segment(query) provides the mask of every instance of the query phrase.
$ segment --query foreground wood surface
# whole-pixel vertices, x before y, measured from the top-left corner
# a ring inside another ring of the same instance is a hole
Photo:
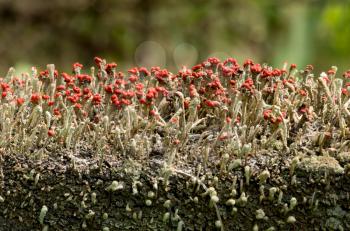
[[[172,166],[165,169],[162,155],[151,155],[147,162],[135,161],[125,157],[106,156],[102,166],[94,155],[86,151],[80,151],[73,154],[61,154],[57,153],[44,156],[38,160],[19,155],[1,154],[0,221],[0,230],[218,230],[350,230],[350,177],[347,166],[350,158],[346,153],[336,157],[318,156],[296,156],[292,158],[274,153],[264,153],[248,157],[241,160],[233,159],[223,169],[220,163],[213,161],[206,169],[193,165]]]

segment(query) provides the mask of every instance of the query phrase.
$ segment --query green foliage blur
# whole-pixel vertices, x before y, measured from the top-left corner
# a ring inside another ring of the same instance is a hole
[[[350,1],[327,1],[321,0],[305,1],[231,0],[84,0],[0,0],[0,52],[1,56],[0,72],[3,76],[11,65],[24,70],[34,64],[43,70],[47,63],[55,63],[58,70],[69,70],[72,63],[78,61],[87,66],[93,65],[93,56],[100,56],[117,62],[122,70],[134,65],[159,65],[174,70],[184,65],[193,65],[210,56],[216,56],[223,59],[229,56],[235,57],[241,62],[247,58],[260,62],[268,63],[277,67],[282,67],[284,62],[295,63],[301,68],[308,64],[313,64],[317,72],[326,71],[333,65],[337,65],[340,72],[350,69]]]

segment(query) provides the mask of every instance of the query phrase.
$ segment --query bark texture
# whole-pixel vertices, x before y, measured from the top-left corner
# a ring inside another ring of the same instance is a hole
[[[101,164],[98,158],[88,152],[81,151],[74,154],[51,154],[36,160],[26,156],[1,153],[0,230],[159,230],[350,230],[350,178],[347,165],[350,158],[345,153],[336,158],[323,156],[283,157],[282,153],[264,153],[248,157],[242,160],[232,159],[223,167],[221,161],[214,161],[204,169],[199,170],[195,165],[181,165],[164,170],[164,161],[162,155],[151,156],[146,162],[136,161],[123,157],[106,156]]]

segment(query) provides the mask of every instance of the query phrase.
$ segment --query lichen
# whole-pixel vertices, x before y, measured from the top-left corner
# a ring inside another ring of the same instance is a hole
[[[310,156],[312,157],[308,157],[302,158],[298,165],[299,168],[307,171],[308,172],[314,172],[323,173],[325,172],[338,174],[342,174],[344,173],[344,169],[334,157],[326,156]]]

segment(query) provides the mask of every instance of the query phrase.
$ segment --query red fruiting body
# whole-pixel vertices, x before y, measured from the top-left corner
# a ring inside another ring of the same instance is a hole
[[[217,101],[206,100],[205,103],[208,107],[217,107],[221,104]]]
[[[219,59],[215,57],[211,57],[210,59],[209,57],[207,61],[212,65],[215,65],[220,63],[220,60]]]
[[[350,78],[350,70],[349,70],[345,72],[343,74],[344,79],[345,78]]]
[[[113,85],[111,84],[107,85],[104,87],[104,88],[106,92],[112,94],[113,92]]]
[[[246,89],[247,90],[252,91],[252,89],[254,85],[254,83],[252,79],[250,78],[246,79],[245,81],[241,86],[242,89]]]
[[[283,117],[282,116],[278,116],[276,119],[276,122],[277,124],[282,122],[283,121]]]
[[[250,66],[254,64],[252,60],[251,59],[247,59],[246,61],[245,59],[243,66],[245,67]]]
[[[168,90],[163,87],[156,87],[157,92],[163,93],[162,94],[163,96],[167,96],[169,94]]]
[[[45,100],[47,100],[51,97],[48,95],[42,95],[42,99]]]
[[[17,98],[16,101],[17,105],[19,105],[19,106],[23,104],[25,102],[24,98]]]
[[[149,76],[152,74],[144,67],[142,67],[137,70],[141,73],[143,73],[144,76]]]
[[[237,60],[233,58],[230,58],[226,59],[223,63],[224,65],[231,64],[234,66],[238,66],[237,61]]]
[[[39,74],[39,77],[37,77],[41,80],[50,78],[49,77],[49,71],[47,70],[43,71],[42,70]]]
[[[184,108],[187,109],[189,108],[190,101],[189,100],[185,100],[184,103]]]
[[[343,95],[346,95],[347,97],[348,93],[348,90],[346,88],[342,88],[342,90],[341,90]]]
[[[42,88],[33,87],[32,89],[41,89],[40,92],[34,92],[21,98],[22,92],[25,86],[31,86],[30,79],[17,77],[10,78],[0,78],[0,89],[2,100],[18,107],[26,102],[32,102],[23,111],[30,112],[30,108],[43,102],[43,110],[52,113],[56,118],[55,125],[61,125],[64,121],[60,117],[66,118],[67,108],[74,108],[75,118],[79,124],[82,116],[89,117],[90,121],[101,122],[101,118],[111,112],[114,118],[120,118],[124,109],[130,105],[142,117],[149,115],[157,119],[161,118],[160,112],[171,126],[177,127],[181,117],[172,115],[178,108],[180,102],[185,109],[191,108],[198,111],[195,119],[201,119],[209,114],[219,118],[224,118],[225,127],[255,121],[255,116],[250,117],[249,113],[259,106],[256,101],[262,100],[265,109],[259,117],[267,121],[264,125],[269,125],[276,130],[278,124],[283,123],[288,109],[288,116],[297,113],[308,119],[321,112],[321,108],[311,106],[320,97],[312,97],[309,93],[325,87],[317,82],[320,78],[305,78],[314,68],[309,64],[304,71],[296,72],[296,64],[291,64],[287,74],[285,64],[283,70],[256,63],[249,59],[244,62],[244,68],[240,67],[235,59],[229,58],[223,62],[216,58],[209,58],[202,63],[189,68],[184,67],[175,74],[159,67],[152,67],[150,71],[143,67],[129,69],[126,75],[122,72],[116,72],[117,63],[105,64],[105,60],[95,57],[94,61],[100,68],[95,72],[96,80],[87,74],[80,74],[80,70],[84,66],[79,63],[73,63],[73,74],[53,72],[55,79],[50,78],[51,70],[41,71],[37,76],[35,81],[41,81]],[[344,79],[341,88],[341,97],[334,93],[334,87],[331,82],[336,74],[335,68],[327,70],[327,75],[321,74],[322,80],[330,86],[332,102],[338,104],[348,102],[350,94],[350,69],[343,74]],[[247,115],[239,108],[237,116],[233,110],[233,102],[237,103],[239,98],[243,104],[247,105]],[[319,93],[322,102],[328,103],[329,97],[328,92],[324,91]],[[231,131],[221,135],[218,139],[223,140],[232,137]],[[244,113],[248,118],[241,122],[241,117]],[[191,114],[186,109],[185,120]],[[280,104],[276,105],[275,96],[280,100]],[[296,117],[292,117],[290,123],[293,123]],[[208,125],[210,126],[213,120],[208,120]],[[299,81],[307,79],[305,84]],[[109,111],[109,104],[113,110]],[[51,88],[57,86],[55,90]]]
[[[57,78],[59,77],[59,74],[57,70],[54,70],[54,77]]]
[[[64,85],[60,85],[56,87],[56,91],[60,91],[65,90],[66,87]]]
[[[79,111],[82,107],[83,106],[79,103],[75,103],[74,106],[75,109],[79,109]]]
[[[171,123],[175,123],[174,124],[178,122],[178,117],[172,117],[170,120]]]
[[[130,69],[129,68],[128,73],[135,75],[138,75],[138,69],[135,67]]]
[[[79,81],[81,83],[90,83],[92,81],[92,77],[86,74],[79,74],[81,75],[77,75],[76,77]]]
[[[83,67],[83,65],[77,62],[73,64],[73,70],[75,70],[79,68],[80,69],[84,68]]]
[[[93,97],[92,101],[93,105],[100,105],[101,103],[102,98],[100,94],[95,94]]]
[[[138,83],[135,85],[135,89],[137,89],[139,91],[143,90],[144,86],[142,83]]]
[[[135,83],[138,79],[139,78],[135,75],[132,75],[129,77],[129,81],[133,83]]]
[[[70,90],[66,90],[64,93],[65,96],[70,96],[71,95],[71,91]]]
[[[260,64],[254,64],[256,65],[252,65],[250,69],[252,73],[257,74],[261,72],[262,70],[262,68]]]
[[[49,137],[53,137],[55,135],[55,131],[51,129],[48,130],[48,135]]]
[[[140,98],[139,101],[140,104],[146,104],[147,102],[148,101],[144,98]]]
[[[66,73],[62,73],[61,75],[63,78],[65,83],[68,84],[73,82],[74,80],[72,76],[70,76]]]
[[[111,101],[114,102],[112,101],[118,100],[118,96],[115,94],[114,93],[111,97]]]
[[[71,96],[69,96],[68,95],[67,100],[74,104],[79,100],[79,96],[75,95]]]
[[[220,141],[223,141],[231,137],[230,136],[227,132],[224,132],[219,138]]]
[[[268,78],[272,76],[273,76],[273,72],[272,71],[267,69],[263,69],[261,75],[262,78]]]
[[[122,105],[127,105],[125,106],[130,105],[131,105],[131,101],[127,99],[121,99],[120,101]]]
[[[240,116],[237,116],[235,120],[235,123],[239,124],[241,120]]]
[[[309,114],[309,108],[304,104],[303,104],[299,107],[298,112],[298,113],[303,114]]]
[[[121,79],[117,79],[115,82],[115,83],[117,86],[122,85],[126,85],[127,83],[125,80]]]
[[[331,69],[327,71],[327,75],[335,75],[335,70]]]
[[[202,67],[202,65],[200,64],[198,64],[192,67],[193,72],[194,71],[200,70]]]
[[[231,86],[234,86],[232,87],[236,86],[236,80],[230,80],[229,82]]]
[[[94,61],[99,68],[102,62],[102,59],[100,57],[96,57],[95,56]]]
[[[152,116],[157,116],[157,112],[154,110],[150,110],[149,114]]]
[[[79,87],[75,86],[73,86],[73,89],[74,93],[79,94],[80,94],[81,91]]]
[[[10,88],[9,84],[5,83],[1,83],[1,85],[2,91],[7,92]]]
[[[265,120],[268,120],[270,118],[272,111],[271,109],[266,109],[268,110],[263,111],[263,115]]]
[[[61,113],[59,109],[60,108],[55,108],[54,107],[53,112],[54,115],[59,117],[60,115],[61,117]]]
[[[162,70],[161,69],[160,67],[156,66],[152,67],[151,68],[151,73],[154,74],[158,71]]]
[[[146,98],[150,100],[151,99],[156,98],[158,95],[158,93],[156,89],[154,88],[149,88],[146,95]]]
[[[90,94],[91,92],[91,90],[90,89],[86,87],[86,88],[83,89],[83,94],[86,95]]]
[[[191,84],[189,87],[190,97],[196,97],[194,96],[198,95],[197,91],[195,87],[195,85]]]
[[[168,70],[164,69],[162,70],[160,70],[155,72],[155,76],[158,81],[162,83],[165,81],[164,79],[169,77],[169,73]]]
[[[118,88],[117,87],[114,91],[115,94],[120,95],[122,94],[123,90]]]
[[[117,98],[116,100],[112,101],[113,105],[117,108],[120,109],[122,104],[121,105],[121,100],[120,102]]]
[[[222,73],[224,77],[232,77],[235,73],[236,75],[236,71],[235,69],[230,67],[222,66],[221,69]]]
[[[282,71],[279,69],[275,69],[272,71],[272,75],[276,77],[279,76],[283,75],[282,74]]]
[[[38,104],[39,103],[41,98],[39,94],[37,93],[33,93],[31,96],[31,100],[30,101],[35,104]]]
[[[301,96],[307,96],[307,92],[305,90],[301,89],[300,88],[299,93]]]
[[[56,94],[55,92],[54,98],[58,98],[63,95],[59,92],[57,92]]]
[[[117,65],[116,63],[110,63],[106,65],[105,69],[107,73],[111,74],[113,69],[114,69],[118,66]]]

